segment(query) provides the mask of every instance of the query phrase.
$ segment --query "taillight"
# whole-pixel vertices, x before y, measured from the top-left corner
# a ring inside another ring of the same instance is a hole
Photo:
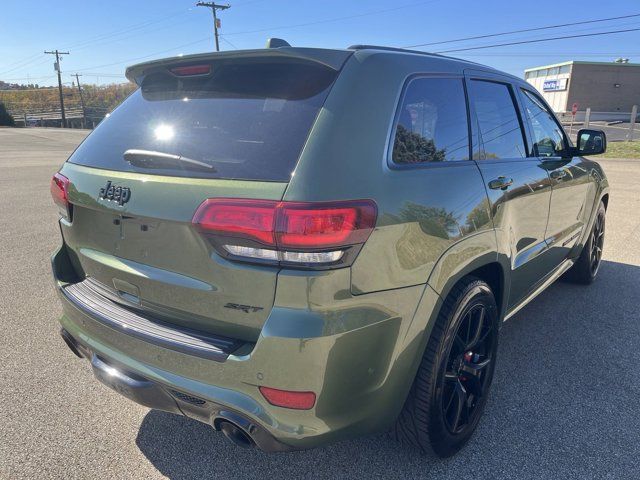
[[[376,207],[372,201],[357,201],[315,206],[307,203],[293,203],[281,202],[281,208],[280,223],[277,229],[278,245],[284,248],[323,248],[356,244],[365,242],[375,224],[376,216]]]
[[[234,258],[281,264],[314,267],[332,265],[344,265],[351,262],[375,226],[377,211],[376,204],[371,200],[363,200],[332,202],[282,202],[246,199],[208,199],[201,204],[193,218],[193,222],[203,233],[207,234],[219,251],[225,256]]]
[[[58,205],[60,214],[69,221],[70,219],[70,206],[68,198],[68,193],[69,179],[60,173],[56,173],[52,178],[50,186],[51,195],[55,204]]]
[[[258,388],[262,394],[269,403],[276,406],[293,409],[304,410],[309,410],[314,406],[316,399],[315,393],[311,392],[287,391],[262,386]]]
[[[222,199],[207,199],[200,205],[194,216],[193,221],[203,229],[209,232],[227,236],[252,239],[266,245],[274,245],[273,229],[277,202],[239,199],[226,200]]]

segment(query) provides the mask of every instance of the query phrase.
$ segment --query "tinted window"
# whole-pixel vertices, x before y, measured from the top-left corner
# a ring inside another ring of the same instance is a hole
[[[461,79],[418,78],[411,81],[408,86],[402,102],[396,127],[392,158],[395,164],[415,164],[433,162],[464,160],[469,159],[468,119],[463,84]]]
[[[472,98],[484,147],[486,159],[517,158],[526,156],[526,150],[521,127],[509,86],[504,84],[484,81],[472,81],[473,93]]]
[[[523,104],[529,123],[530,123],[534,141],[533,148],[533,155],[542,157],[559,156],[563,156],[565,149],[564,135],[560,127],[551,113],[537,96],[528,91],[523,90]]]
[[[134,93],[103,122],[72,155],[70,162],[104,169],[179,176],[279,181],[288,181],[312,126],[336,74],[333,70],[314,64],[273,59],[256,61],[250,60],[221,61],[212,65],[212,72],[207,76],[177,77],[165,69],[148,75],[139,90]],[[171,162],[152,161],[146,165],[132,165],[122,157],[127,150],[142,150],[177,156],[207,164],[196,168],[196,162],[181,161]]]

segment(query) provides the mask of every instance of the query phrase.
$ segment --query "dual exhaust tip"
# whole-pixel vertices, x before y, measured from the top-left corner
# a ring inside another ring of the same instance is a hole
[[[214,424],[215,428],[223,433],[225,437],[237,446],[244,448],[253,448],[256,444],[247,431],[232,421],[226,418],[221,418]],[[62,338],[70,350],[79,358],[84,358],[84,356],[79,349],[76,340],[65,329],[61,329],[60,334]],[[247,423],[242,417],[238,417],[239,423]],[[251,430],[251,425],[247,425],[247,429]],[[228,416],[236,417],[237,415],[231,414]]]
[[[249,435],[241,428],[235,424],[230,421],[226,420],[222,420],[218,422],[218,428],[225,436],[228,439],[237,446],[244,448],[251,448],[255,446],[255,443]]]

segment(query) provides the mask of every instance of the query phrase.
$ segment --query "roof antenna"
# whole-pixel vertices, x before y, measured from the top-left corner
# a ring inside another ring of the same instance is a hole
[[[291,45],[286,41],[282,39],[278,38],[269,38],[266,44],[266,48],[274,48],[287,47],[291,47]]]

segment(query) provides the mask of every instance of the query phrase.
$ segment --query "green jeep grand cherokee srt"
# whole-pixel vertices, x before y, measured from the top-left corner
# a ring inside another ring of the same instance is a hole
[[[452,455],[467,442],[482,416],[494,370],[500,325],[563,274],[585,285],[593,280],[600,265],[609,188],[601,167],[580,155],[603,153],[607,144],[603,132],[581,129],[574,147],[541,95],[520,79],[477,64],[432,54],[371,46],[332,50],[282,47],[187,56],[135,65],[126,74],[140,87],[82,143],[51,181],[52,196],[60,208],[61,246],[52,259],[57,288],[64,307],[61,335],[74,353],[89,360],[97,378],[126,397],[146,406],[195,418],[219,430],[237,444],[272,451],[308,448],[389,428],[395,438],[441,456]]]

